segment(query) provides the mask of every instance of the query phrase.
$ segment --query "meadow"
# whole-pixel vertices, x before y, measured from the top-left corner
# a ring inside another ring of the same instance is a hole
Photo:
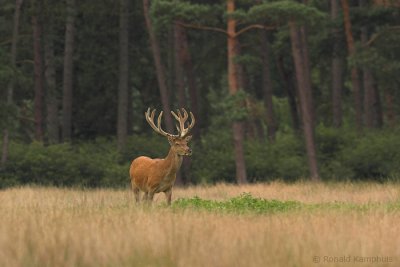
[[[299,182],[290,184],[274,182],[266,184],[253,184],[241,186],[226,184],[180,188],[174,189],[172,206],[167,208],[163,194],[157,194],[153,206],[135,205],[130,189],[77,189],[38,187],[18,187],[0,191],[0,265],[9,267],[34,266],[400,266],[400,183],[319,183]]]

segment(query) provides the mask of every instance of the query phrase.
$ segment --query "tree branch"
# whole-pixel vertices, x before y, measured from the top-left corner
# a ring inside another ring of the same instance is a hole
[[[202,25],[190,24],[179,22],[175,22],[178,24],[186,28],[190,28],[203,30],[210,31],[221,32],[219,33],[227,34],[227,31],[220,28],[214,27],[204,26]]]
[[[386,29],[385,29],[381,32],[374,34],[364,45],[364,47],[368,47],[369,46],[374,42],[380,37],[381,37],[381,35],[389,31],[396,31],[400,30],[400,26],[394,26],[390,27]]]
[[[245,32],[251,29],[257,28],[258,29],[273,30],[277,28],[274,26],[266,26],[259,24],[252,24],[254,25],[250,25],[236,32],[235,37],[236,35],[236,37]]]

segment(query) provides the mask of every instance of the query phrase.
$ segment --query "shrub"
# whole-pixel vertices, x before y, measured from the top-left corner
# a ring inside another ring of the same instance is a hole
[[[400,178],[400,167],[398,163],[400,160],[400,139],[397,133],[393,132],[381,132],[379,133],[370,133],[361,138],[354,140],[354,144],[343,149],[341,155],[345,166],[352,170],[353,174],[351,178],[364,179],[373,179],[378,180],[390,178],[396,179]]]
[[[76,145],[62,144],[46,146],[35,142],[31,144],[18,144],[14,143],[10,144],[9,160],[6,166],[0,173],[1,179],[0,187],[19,184],[32,184],[62,186],[83,186],[87,187],[108,186],[120,186],[124,180],[126,181],[128,176],[127,172],[128,166],[115,164],[119,155],[105,143],[82,144]]]
[[[205,183],[221,181],[233,182],[235,178],[235,165],[233,153],[233,143],[231,139],[231,135],[229,131],[215,131],[215,132],[206,134],[193,146],[192,167],[191,181]]]
[[[151,157],[161,158],[167,155],[169,147],[167,140],[155,134],[150,136],[130,136],[125,150],[120,153],[116,149],[116,140],[103,138],[90,142],[83,142],[72,145],[64,144],[45,146],[39,143],[24,144],[11,142],[8,162],[4,168],[0,170],[0,188],[24,184],[32,184],[62,186],[100,187],[105,186],[120,187],[129,185],[129,164],[136,156],[145,155]],[[335,129],[319,126],[316,133],[317,145],[317,152],[321,176],[325,179],[345,180],[350,179],[369,179],[380,180],[388,178],[398,180],[400,176],[400,140],[396,131],[388,131],[371,132],[362,136],[357,136],[354,132],[343,129]],[[266,141],[248,140],[245,144],[245,154],[248,176],[250,181],[268,181],[274,179],[281,179],[289,181],[308,176],[308,167],[303,140],[291,133],[278,133],[275,143],[270,143]],[[202,134],[201,139],[193,142],[192,147],[194,152],[192,157],[189,180],[194,183],[206,183],[222,181],[227,182],[235,182],[235,166],[232,135],[230,127],[223,127],[218,130]]]
[[[252,181],[265,181],[279,178],[290,181],[303,176],[307,173],[305,162],[304,151],[302,144],[293,134],[288,134],[284,135],[278,135],[274,143],[254,141],[252,142],[248,142],[246,146],[246,161],[248,168],[248,175]]]

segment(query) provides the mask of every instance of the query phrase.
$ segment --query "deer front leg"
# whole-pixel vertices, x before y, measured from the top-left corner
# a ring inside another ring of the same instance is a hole
[[[153,200],[153,199],[155,192],[149,192],[148,195],[148,201],[150,204]]]
[[[153,199],[155,192],[145,192],[143,197],[142,201],[149,204],[150,203],[154,200]]]
[[[133,191],[135,198],[136,203],[139,203],[140,199],[139,200],[140,196],[140,192],[139,188],[133,188]]]
[[[139,203],[140,191],[140,190],[134,183],[132,179],[131,183],[131,187],[134,194],[136,203]]]
[[[167,203],[169,205],[171,205],[172,192],[172,188],[169,189],[164,192],[166,197]]]

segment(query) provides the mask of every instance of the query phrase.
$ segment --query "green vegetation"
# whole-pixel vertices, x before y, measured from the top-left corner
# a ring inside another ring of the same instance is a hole
[[[400,202],[385,204],[374,203],[358,204],[343,202],[333,202],[313,204],[307,204],[296,201],[283,201],[272,199],[266,199],[254,197],[249,193],[242,193],[241,195],[225,201],[207,200],[198,197],[188,198],[181,198],[173,202],[172,207],[175,210],[199,210],[222,213],[249,214],[265,214],[281,212],[306,211],[331,211],[335,210],[346,211],[354,211],[363,212],[375,210],[381,210],[391,212],[400,211]]]
[[[226,201],[206,200],[202,199],[198,197],[194,197],[189,199],[185,199],[181,198],[173,202],[172,208],[176,210],[179,209],[190,209],[211,211],[222,212],[245,213],[257,213],[261,214],[266,213],[283,212],[290,211],[301,208],[302,204],[296,201],[290,201],[268,200],[260,198],[255,198],[249,193],[244,193],[239,196],[232,198]]]
[[[156,135],[144,118],[144,111],[149,107],[165,111],[182,107],[193,112],[196,118],[190,166],[183,165],[183,183],[187,185],[239,181],[236,176],[238,166],[245,169],[247,182],[261,182],[279,179],[288,182],[310,177],[309,163],[302,107],[309,106],[313,121],[311,129],[320,180],[371,180],[381,182],[400,179],[400,100],[400,34],[399,1],[308,1],[279,0],[235,1],[235,12],[226,12],[226,1],[173,0],[131,1],[75,1],[72,13],[68,11],[70,1],[26,1],[4,0],[0,6],[0,143],[1,151],[0,188],[29,184],[49,186],[97,187],[127,187],[129,179],[128,171],[131,160],[140,155],[160,158],[166,155],[169,147],[166,139]],[[239,90],[235,95],[229,94],[227,55],[227,22],[230,18],[236,20],[236,38],[239,45],[234,59]],[[308,72],[304,75],[296,75],[295,54],[291,46],[301,34]],[[236,155],[232,129],[233,121],[243,124],[243,148]],[[355,51],[351,54],[345,31],[344,3],[349,3],[349,16]],[[310,101],[302,102],[299,92],[304,92],[297,78],[309,77]],[[154,32],[146,27],[143,2],[148,2]],[[352,68],[358,68],[360,86],[358,97],[350,73]],[[149,35],[152,31],[158,40],[159,53],[154,53]],[[76,31],[66,31],[67,23],[74,15]],[[72,85],[73,94],[64,94],[65,83]],[[158,57],[162,65],[158,74],[153,60]],[[67,42],[66,32],[74,32],[74,42]],[[65,62],[73,62],[71,71],[64,70]],[[120,66],[122,59],[130,59],[125,69]],[[67,44],[73,52],[66,57]],[[120,99],[120,85],[126,88]],[[360,111],[356,107],[357,99],[361,104]],[[157,81],[163,75],[166,81]],[[168,127],[164,120],[161,127]],[[164,118],[171,114],[164,112]]]
[[[156,135],[144,136],[135,135],[131,137],[125,150],[120,153],[116,150],[116,140],[101,138],[94,141],[75,144],[60,144],[45,146],[36,142],[29,144],[11,143],[9,161],[5,168],[0,169],[0,188],[25,184],[90,187],[126,187],[129,183],[129,165],[132,159],[141,155],[146,155],[150,157],[162,157],[166,155],[168,150],[168,143],[162,138]],[[324,180],[373,180],[382,182],[388,180],[398,181],[400,177],[400,149],[400,140],[396,131],[383,131],[367,134],[356,139],[354,132],[320,126],[317,130],[318,149],[321,173]],[[299,137],[289,133],[278,135],[274,144],[258,141],[247,141],[245,154],[250,181],[270,181],[278,178],[290,182],[307,175],[305,152]],[[192,145],[194,151],[191,162],[191,171],[186,180],[192,184],[220,182],[234,182],[235,168],[232,152],[231,139],[228,128],[206,134]]]

